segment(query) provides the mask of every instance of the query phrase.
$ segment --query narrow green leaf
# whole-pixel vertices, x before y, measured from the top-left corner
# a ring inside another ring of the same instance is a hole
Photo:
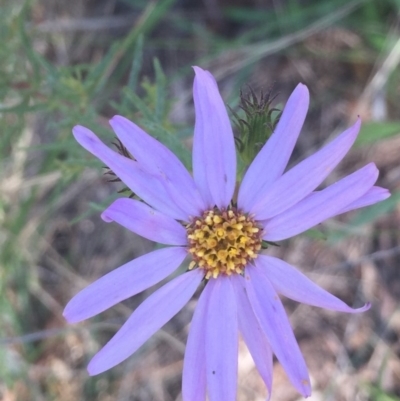
[[[144,38],[142,34],[140,34],[135,45],[132,62],[131,69],[129,76],[127,87],[131,92],[136,92],[137,83],[140,70],[142,66],[143,54],[143,50]]]
[[[318,240],[322,240],[326,241],[327,239],[327,235],[324,233],[315,228],[313,228],[308,230],[303,234],[313,239]]]
[[[108,74],[110,70],[113,66],[117,54],[120,50],[120,43],[114,43],[103,58],[100,63],[90,69],[88,74],[84,82],[84,86],[92,98],[101,91],[107,82],[108,78]]]
[[[146,7],[141,16],[137,21],[137,22],[122,43],[122,47],[120,56],[120,60],[112,76],[117,82],[123,76],[129,67],[131,60],[130,54],[131,54],[139,36],[148,34],[159,22],[177,0],[165,0],[155,1],[154,0],[148,2]]]
[[[131,68],[129,76],[127,85],[122,93],[122,100],[121,105],[116,107],[117,112],[121,113],[128,114],[129,106],[129,96],[126,94],[132,93],[136,93],[137,86],[139,74],[142,66],[143,54],[143,47],[144,41],[143,36],[144,35],[140,34],[137,41],[135,46],[133,55]]]
[[[166,103],[166,78],[159,61],[156,57],[153,61],[154,69],[155,69],[156,87],[155,111],[155,116],[158,121],[162,121],[165,113]]]
[[[371,122],[363,124],[361,128],[360,132],[356,141],[356,145],[361,145],[370,144],[386,138],[400,134],[400,121],[389,121],[385,122]]]

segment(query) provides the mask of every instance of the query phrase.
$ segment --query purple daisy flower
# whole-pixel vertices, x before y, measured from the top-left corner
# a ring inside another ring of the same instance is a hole
[[[316,153],[284,172],[307,113],[309,98],[307,87],[300,83],[289,98],[276,129],[249,167],[239,188],[237,200],[233,201],[236,183],[236,154],[232,128],[215,80],[209,72],[195,66],[194,97],[196,116],[193,150],[193,178],[172,152],[133,123],[117,115],[109,122],[119,139],[133,156],[134,161],[109,149],[87,128],[78,125],[73,131],[76,140],[104,163],[144,202],[126,198],[118,199],[102,213],[102,218],[107,222],[113,221],[148,239],[169,246],[146,254],[107,274],[76,295],[67,305],[64,315],[69,322],[78,322],[91,317],[156,284],[174,272],[187,256],[191,257],[189,271],[177,277],[156,291],[139,306],[116,334],[89,362],[88,371],[92,376],[106,371],[126,359],[179,311],[191,298],[203,279],[207,282],[199,299],[192,321],[184,359],[182,395],[184,401],[205,401],[207,391],[210,401],[236,400],[238,351],[238,332],[242,336],[271,395],[273,353],[277,357],[296,389],[306,398],[312,392],[307,368],[278,294],[303,303],[342,312],[357,313],[369,309],[368,304],[358,309],[353,309],[315,284],[295,268],[281,260],[261,253],[263,241],[277,241],[292,237],[333,216],[381,201],[389,196],[388,190],[374,186],[379,172],[373,162],[320,191],[315,190],[344,157],[356,139],[360,126],[360,120]]]

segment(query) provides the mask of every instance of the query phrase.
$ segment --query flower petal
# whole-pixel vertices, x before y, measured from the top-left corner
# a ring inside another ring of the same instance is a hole
[[[309,93],[307,87],[300,83],[293,92],[287,102],[275,131],[270,138],[265,144],[249,167],[244,177],[239,190],[238,199],[238,207],[246,212],[251,210],[255,203],[263,198],[271,184],[281,176],[286,167],[304,122],[307,112],[309,104]]]
[[[314,192],[304,199],[281,214],[264,223],[264,240],[277,241],[289,238],[304,231],[337,214],[347,206],[365,194],[373,185],[376,181],[379,173],[375,165],[371,163],[366,166],[326,188],[320,191]]]
[[[382,201],[390,197],[390,192],[386,189],[378,186],[374,186],[359,198],[348,205],[337,214],[341,214],[346,212],[364,207],[369,206]]]
[[[211,286],[208,302],[208,319],[206,327],[206,371],[208,394],[210,401],[236,401],[237,383],[238,355],[238,332],[237,307],[234,293],[231,281],[229,277],[222,276],[208,281],[207,286]]]
[[[293,333],[292,329],[282,304],[271,283],[257,266],[251,266],[246,269],[245,273],[246,289],[250,303],[262,329],[268,339],[273,351],[282,365],[292,383],[301,394],[306,397],[310,396],[311,392],[311,386],[306,365]]]
[[[337,311],[351,313],[358,313],[366,311],[370,308],[370,303],[366,304],[362,307],[355,309],[351,308],[342,301],[317,285],[295,268],[282,260],[272,257],[260,254],[255,263],[272,284],[275,290],[279,293],[293,300],[310,305]]]
[[[248,298],[245,287],[245,281],[243,277],[238,275],[232,275],[231,278],[234,288],[237,302],[239,329],[253,359],[258,371],[264,382],[268,391],[268,396],[267,401],[270,399],[272,390],[273,366],[273,356],[271,347],[265,335],[260,326],[249,301]]]
[[[155,292],[141,304],[109,342],[93,357],[88,366],[88,371],[90,375],[96,375],[105,371],[117,365],[129,357],[153,335],[158,330],[171,319],[174,315],[180,311],[193,295],[204,276],[201,270],[197,269],[179,276]]]
[[[143,291],[164,279],[180,266],[187,254],[186,249],[178,247],[170,247],[151,252],[135,259],[112,271],[99,279],[81,291],[70,300],[64,311],[64,316],[68,322],[75,323],[87,319],[100,313],[120,302],[130,297]]]
[[[208,302],[212,286],[206,285],[197,303],[191,324],[184,358],[182,380],[182,397],[183,401],[205,401],[206,395],[206,358],[205,329],[207,320]]]
[[[284,211],[304,198],[312,192],[330,173],[344,157],[354,142],[360,129],[360,118],[355,124],[323,148],[311,156],[302,161],[282,176],[270,186],[266,192],[262,194],[262,199],[252,208],[251,212],[255,214],[258,220],[269,219]]]
[[[185,211],[188,216],[200,215],[205,210],[206,206],[196,186],[192,177],[179,159],[168,148],[144,131],[138,126],[129,120],[121,116],[115,116],[110,120],[110,124],[118,137],[128,150],[140,164],[148,171],[156,175],[159,174],[166,177],[170,183],[171,196],[174,192],[179,207]]]
[[[119,154],[113,151],[105,145],[100,140],[93,132],[86,128],[81,126],[74,126],[73,133],[79,144],[103,162],[136,194],[145,201],[158,210],[176,219],[187,221],[187,214],[179,208],[174,200],[170,196],[164,186],[165,178],[151,174],[143,169],[138,163]]]
[[[187,235],[186,231],[182,225],[172,218],[161,213],[139,201],[127,198],[119,198],[112,203],[101,215],[104,221],[109,222],[114,221],[133,232],[145,238],[162,244],[173,245],[187,245]]]
[[[194,67],[196,75],[194,82],[194,100],[196,116],[195,129],[193,141],[193,172],[195,181],[203,196],[208,207],[216,205],[221,209],[228,206],[232,198],[236,182],[236,154],[233,133],[225,106],[219,93],[217,83],[211,74],[198,67]]]

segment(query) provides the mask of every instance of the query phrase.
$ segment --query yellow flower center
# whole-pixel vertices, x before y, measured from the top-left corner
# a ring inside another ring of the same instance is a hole
[[[211,277],[215,278],[222,274],[230,275],[234,273],[241,274],[249,261],[256,258],[261,247],[261,231],[252,218],[234,209],[222,210],[215,209],[204,212],[202,217],[195,218],[187,227],[189,250],[194,260],[189,264],[189,269],[193,269],[196,266],[205,270],[207,280]]]

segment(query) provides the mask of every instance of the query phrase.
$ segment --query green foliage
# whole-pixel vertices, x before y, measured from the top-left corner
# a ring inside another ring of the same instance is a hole
[[[27,24],[30,8],[28,2],[21,7],[11,5],[2,9],[0,27],[3,40],[0,49],[0,118],[2,129],[0,140],[0,159],[2,163],[0,175],[0,277],[0,336],[6,342],[0,342],[0,378],[11,388],[13,383],[23,378],[25,383],[29,383],[27,364],[36,363],[44,353],[43,349],[28,341],[22,343],[18,354],[7,348],[7,339],[41,329],[34,320],[49,314],[49,306],[58,304],[41,286],[37,265],[42,258],[47,226],[57,214],[64,201],[64,195],[88,166],[96,167],[100,175],[101,163],[82,150],[72,138],[71,129],[76,123],[90,127],[109,144],[113,139],[112,133],[102,121],[104,109],[114,105],[117,112],[134,118],[177,153],[189,165],[189,152],[176,137],[176,129],[168,123],[167,115],[171,107],[166,79],[158,60],[154,59],[154,79],[139,79],[142,62],[144,36],[150,33],[175,1],[150,2],[143,12],[141,23],[136,25],[126,38],[113,44],[97,64],[85,64],[58,66],[46,58],[36,50],[33,42],[35,38]],[[116,193],[99,203],[89,202],[86,211],[72,220],[71,225],[103,210],[116,197]],[[42,125],[41,144],[33,143],[33,115],[37,116]],[[131,67],[129,77],[125,86],[121,87],[127,59]],[[109,96],[117,87],[121,92],[120,100],[112,102]],[[32,399],[38,399],[41,390],[32,385]],[[23,355],[26,360],[15,360],[17,355]],[[142,92],[140,96],[135,91]]]
[[[383,122],[368,122],[363,124],[356,142],[356,146],[357,145],[371,144],[379,141],[396,135],[400,135],[400,121],[387,121]]]
[[[400,398],[393,395],[388,394],[381,388],[377,386],[369,386],[369,392],[372,400],[375,401],[400,401]]]

